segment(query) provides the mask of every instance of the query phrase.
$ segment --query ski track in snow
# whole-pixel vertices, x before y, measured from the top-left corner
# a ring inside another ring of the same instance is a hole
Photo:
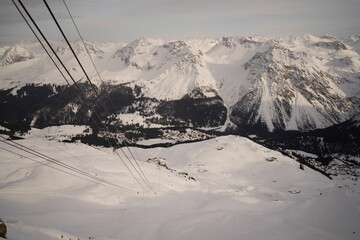
[[[95,148],[82,144],[66,144],[55,141],[47,142],[31,135],[18,142],[73,166],[134,190],[133,192],[95,184],[73,177],[3,151],[1,151],[0,172],[0,217],[5,220],[8,227],[8,240],[31,239],[60,239],[61,235],[66,239],[138,239],[313,239],[359,239],[360,207],[360,191],[358,182],[339,179],[332,180],[308,168],[300,170],[297,162],[277,152],[261,146],[245,138],[233,136],[220,137],[202,142],[177,145],[169,148],[137,149],[131,148],[140,158],[140,164],[154,188],[150,191],[143,191],[110,149],[102,148]],[[175,169],[177,173],[172,172],[145,160],[156,157],[163,158],[170,169]],[[191,181],[178,172],[186,172],[197,181]],[[62,129],[46,130],[44,134],[55,134]],[[42,132],[37,131],[37,135],[42,136]],[[65,150],[70,156],[57,148]]]

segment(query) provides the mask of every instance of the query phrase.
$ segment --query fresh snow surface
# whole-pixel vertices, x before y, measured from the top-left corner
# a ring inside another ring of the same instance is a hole
[[[62,239],[97,239],[101,240],[116,239],[256,239],[282,240],[295,239],[358,240],[360,236],[359,226],[360,218],[360,188],[358,182],[339,179],[332,180],[308,168],[300,171],[299,163],[277,152],[261,146],[245,138],[233,136],[225,136],[201,142],[176,145],[169,148],[135,149],[130,147],[152,186],[151,190],[143,191],[111,149],[95,148],[82,144],[71,144],[45,140],[38,137],[28,137],[17,142],[72,166],[129,189],[125,190],[101,184],[97,184],[74,177],[0,149],[0,216],[8,225],[8,240]],[[150,159],[163,159],[168,169],[157,165],[155,161],[146,161]],[[21,152],[1,142],[0,147],[12,151]],[[44,161],[31,156],[34,161]]]

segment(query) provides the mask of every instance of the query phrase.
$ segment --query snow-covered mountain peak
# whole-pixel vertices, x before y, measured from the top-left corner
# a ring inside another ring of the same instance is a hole
[[[184,41],[180,40],[176,41],[172,41],[164,44],[162,47],[165,48],[169,49],[169,52],[174,55],[179,53],[181,51],[185,49],[187,49],[188,45]]]
[[[6,65],[19,62],[25,61],[34,58],[34,54],[32,52],[25,48],[21,46],[17,45],[14,46],[5,51],[1,61],[2,65]]]
[[[218,43],[219,41],[218,39],[206,38],[199,39],[193,38],[188,38],[184,40],[183,40],[188,46],[191,51],[195,54],[201,53],[205,53],[208,51]]]
[[[90,53],[99,56],[93,59],[104,81],[116,85],[121,84],[133,88],[140,88],[141,96],[167,101],[179,100],[185,97],[200,98],[219,96],[229,113],[229,121],[240,127],[244,124],[257,126],[258,123],[270,130],[281,129],[308,129],[326,127],[346,120],[359,111],[360,88],[359,75],[360,77],[359,35],[341,39],[330,36],[320,37],[306,35],[302,37],[283,37],[275,38],[255,36],[251,37],[227,37],[216,39],[191,39],[166,41],[159,39],[140,38],[125,45],[118,43],[87,43]],[[3,89],[19,88],[27,84],[49,83],[61,85],[66,84],[38,44],[30,43],[17,44],[35,54],[28,53],[29,57],[33,56],[36,60],[17,64],[13,67],[0,68],[0,80]],[[66,66],[73,66],[70,70],[76,79],[82,79],[82,72],[63,42],[51,42],[60,54]],[[88,58],[80,58],[94,83],[98,77]],[[74,49],[81,55],[86,51],[80,42],[74,42]],[[10,48],[2,46],[5,59],[4,49]]]
[[[191,47],[188,42],[182,40],[168,41],[140,38],[130,43],[118,50],[112,55],[111,60],[113,64],[117,64],[121,75],[129,79],[128,83],[130,87],[141,86],[144,96],[159,99],[175,100],[183,97],[196,89],[206,96],[214,96],[214,89],[216,89],[216,82],[207,68],[207,64],[203,54],[199,48],[196,50],[197,46]],[[200,42],[192,41],[198,44]]]
[[[360,35],[353,35],[346,37],[344,40],[344,41],[348,46],[352,46],[350,47],[359,54],[360,54]]]
[[[240,45],[241,45],[244,47],[250,48],[251,47],[255,45],[259,45],[265,41],[258,41],[257,38],[247,37],[223,37],[221,42],[219,43],[222,45],[229,48],[235,48]]]
[[[157,48],[158,55],[149,62],[159,74],[154,78],[147,81],[143,81],[145,96],[154,97],[158,99],[165,99],[170,100],[179,99],[189,94],[196,90],[197,93],[201,92],[202,95],[208,97],[213,97],[216,88],[216,82],[209,70],[202,54],[195,54],[189,50],[185,42],[181,41],[176,41],[167,43]]]
[[[85,47],[82,41],[76,41],[72,46],[73,50],[75,51],[76,55],[85,55],[89,54],[87,53],[88,51],[91,55],[95,55],[102,54],[105,52],[93,44],[88,42],[85,42]],[[72,54],[70,48],[64,43],[60,44],[58,42],[55,52],[60,55]]]
[[[125,46],[119,49],[113,54],[112,58],[116,59],[119,58],[124,62],[126,66],[132,66],[140,70],[148,71],[154,69],[158,58],[159,58],[159,54],[158,49],[160,46],[164,44],[164,41],[159,39],[153,39],[139,38],[129,43]]]
[[[265,51],[269,46],[268,41],[262,42],[257,40],[250,37],[249,38],[239,37],[224,37],[223,39],[205,54],[210,57],[210,61],[215,63],[222,64],[227,64],[237,62],[245,63],[248,60],[257,52]]]
[[[8,51],[9,47],[7,46],[0,46],[0,58],[2,58],[7,49]]]
[[[87,55],[87,51],[88,52],[92,55],[102,54],[105,52],[93,44],[88,42],[85,42],[85,47],[84,44],[82,42],[78,42],[75,46],[76,51],[75,49],[76,54],[83,54]]]
[[[263,67],[265,68],[274,67],[273,64],[278,64],[288,66],[293,64],[296,65],[304,65],[305,63],[302,57],[306,53],[296,53],[284,46],[279,44],[268,45],[267,49],[263,51],[256,52],[252,58],[243,65],[246,70],[252,66],[254,69]]]
[[[113,58],[120,58],[124,61],[129,58],[136,54],[142,54],[149,53],[148,51],[152,48],[150,47],[157,46],[163,44],[164,41],[159,39],[148,39],[143,37],[138,39],[137,39],[129,43],[123,47],[119,49],[114,53]]]
[[[303,39],[306,41],[311,42],[317,42],[321,41],[321,38],[310,34],[304,34],[302,38]]]
[[[347,50],[348,48],[345,43],[341,40],[340,40],[333,36],[327,35],[320,37],[318,37],[307,34],[303,38],[299,38],[307,47],[311,47],[313,46],[326,49],[329,50],[337,51],[340,50]]]
[[[301,52],[294,52],[280,45],[275,45],[270,47],[267,51],[257,53],[244,65],[244,69],[250,71],[247,79],[251,87],[248,93],[243,96],[237,105],[239,112],[235,115],[240,115],[240,112],[246,116],[247,121],[253,117],[251,121],[266,125],[269,130],[280,129],[307,129],[320,128],[331,125],[336,122],[341,122],[345,120],[348,112],[353,106],[341,89],[337,87],[335,82],[341,82],[341,80],[325,72],[319,67],[311,66],[311,57]],[[250,106],[244,103],[252,102]]]
[[[336,37],[332,35],[328,34],[326,34],[322,36],[319,38],[331,40],[336,40]]]
[[[343,42],[336,40],[332,41],[327,41],[319,42],[315,43],[315,46],[325,48],[332,50],[337,50],[335,51],[342,50],[346,50],[348,49],[346,45]]]
[[[190,61],[194,63],[195,55],[190,51],[189,47],[185,42],[180,40],[176,41],[165,42],[162,40],[154,40],[150,39],[140,38],[128,44],[114,53],[113,58],[120,58],[124,63],[128,67],[133,67],[139,70],[144,71],[154,71],[160,73],[164,71],[169,68],[175,64],[179,65],[185,62]]]
[[[230,48],[236,47],[237,45],[237,43],[235,39],[231,37],[223,37],[221,43],[224,46]]]

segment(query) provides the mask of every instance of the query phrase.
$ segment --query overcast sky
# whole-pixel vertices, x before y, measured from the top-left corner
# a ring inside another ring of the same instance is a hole
[[[360,34],[360,0],[225,0],[65,0],[84,38],[88,40],[108,40],[129,41],[141,37],[149,37],[171,39],[191,37],[253,36],[251,35],[284,36],[293,35],[298,36],[308,33],[320,36],[326,34],[341,36],[353,34]],[[0,42],[35,39],[16,9],[11,0],[0,0]],[[55,40],[61,38],[42,0],[22,0],[30,12],[37,21],[49,39]],[[47,0],[71,40],[77,39],[77,35],[62,0]]]

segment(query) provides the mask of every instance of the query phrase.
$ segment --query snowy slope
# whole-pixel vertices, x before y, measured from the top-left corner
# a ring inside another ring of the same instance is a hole
[[[360,98],[360,71],[359,36],[353,36],[343,39],[338,39],[331,36],[316,37],[311,35],[305,35],[301,37],[289,37],[273,38],[256,36],[252,37],[225,37],[221,39],[190,39],[166,41],[161,39],[150,39],[140,38],[126,44],[118,43],[86,43],[89,51],[105,83],[116,84],[124,84],[133,88],[140,87],[142,96],[167,101],[180,99],[186,96],[193,97],[211,97],[220,96],[228,110],[229,120],[238,127],[247,126],[261,126],[271,131],[276,129],[303,130],[327,127],[344,121],[359,112]],[[15,46],[2,46],[0,52],[3,56],[3,64],[0,68],[0,89],[19,88],[27,84],[66,84],[37,43],[20,43]],[[51,42],[76,80],[84,81],[84,76],[68,48],[62,42]],[[91,64],[84,47],[77,41],[73,46],[93,82],[99,86],[102,83]],[[12,60],[13,55],[22,62]],[[9,55],[4,52],[15,52]]]
[[[0,173],[0,206],[1,218],[5,220],[8,226],[8,239],[60,239],[62,234],[65,239],[156,239],[305,239],[359,239],[358,225],[360,214],[358,205],[360,199],[358,183],[339,180],[332,181],[322,175],[307,168],[300,170],[299,164],[277,152],[265,148],[247,139],[233,136],[222,137],[202,142],[178,145],[170,148],[132,149],[141,160],[140,164],[147,175],[153,187],[152,191],[142,191],[111,149],[97,149],[81,144],[66,144],[55,141],[48,142],[30,134],[25,140],[17,141],[23,144],[57,159],[135,191],[128,191],[92,183],[70,176],[29,160],[1,150]],[[156,159],[164,159],[171,171],[150,162],[146,162],[147,158]],[[186,173],[197,181],[189,180],[182,172]]]
[[[121,73],[122,75],[133,78],[133,82],[142,88],[145,96],[160,99],[174,100],[180,98],[196,89],[200,89],[205,95],[212,96],[216,86],[215,82],[208,70],[201,51],[193,53],[188,45],[183,41],[179,41],[165,42],[161,40],[155,40],[140,38],[128,44],[124,47],[115,52],[113,58],[122,60],[126,67]]]
[[[359,55],[354,51],[347,49],[346,45],[339,41],[318,38],[307,35],[302,38],[286,38],[282,39],[260,38],[225,38],[207,53],[212,59],[211,71],[217,80],[220,87],[220,96],[224,96],[225,103],[233,110],[229,118],[238,125],[255,124],[265,125],[268,130],[281,129],[305,129],[322,128],[345,120],[351,116],[353,108],[358,108],[348,97],[359,96],[359,81],[358,77],[359,69],[358,61]],[[343,62],[350,63],[345,66]]]

